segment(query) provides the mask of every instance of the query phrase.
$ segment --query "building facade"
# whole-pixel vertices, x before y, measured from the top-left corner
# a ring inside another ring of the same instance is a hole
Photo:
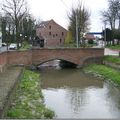
[[[67,33],[67,30],[58,24],[53,20],[48,21],[42,22],[41,23],[37,29],[36,30],[36,34],[40,39],[41,37],[44,38],[44,47],[55,47],[60,46],[64,44]]]
[[[2,24],[2,20],[0,20],[0,47],[2,47],[2,27],[1,29]],[[2,17],[1,16],[3,15],[0,14],[1,19]]]

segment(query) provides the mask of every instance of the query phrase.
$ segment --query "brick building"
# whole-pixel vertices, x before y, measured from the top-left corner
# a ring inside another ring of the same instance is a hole
[[[47,21],[41,22],[41,23],[37,29],[36,30],[36,34],[40,39],[41,37],[44,38],[44,47],[54,47],[58,46],[63,45],[67,34],[67,30],[58,24],[53,20],[49,20],[51,21]]]

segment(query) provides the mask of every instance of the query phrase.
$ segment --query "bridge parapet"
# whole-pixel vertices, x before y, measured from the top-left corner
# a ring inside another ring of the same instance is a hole
[[[5,70],[7,63],[8,65],[7,52],[3,52],[5,53],[0,53],[0,72],[6,71]]]
[[[75,64],[80,65],[84,64],[84,61],[86,61],[86,59],[91,58],[91,59],[94,58],[99,58],[104,56],[104,49],[102,48],[77,48],[79,49],[75,48],[68,48],[52,49],[41,49],[35,48],[37,49],[33,49],[25,51],[11,51],[5,52],[0,54],[0,66],[9,65],[21,65],[21,64],[25,65],[38,64],[36,65],[41,64],[48,61],[56,59],[65,60],[71,62]]]

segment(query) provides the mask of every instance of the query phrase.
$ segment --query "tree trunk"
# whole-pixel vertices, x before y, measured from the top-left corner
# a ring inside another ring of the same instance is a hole
[[[15,20],[16,31],[15,36],[15,40],[17,44],[17,49],[19,49],[19,33],[18,29],[19,27],[19,23],[17,19],[17,16]]]
[[[119,23],[118,28],[120,31],[120,16],[119,19]]]

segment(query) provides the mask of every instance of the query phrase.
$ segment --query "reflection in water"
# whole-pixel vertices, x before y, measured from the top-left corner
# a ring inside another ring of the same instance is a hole
[[[87,94],[85,90],[81,90],[78,88],[71,88],[73,89],[68,89],[66,93],[66,99],[67,97],[66,102],[70,103],[71,107],[71,111],[72,109],[75,114],[76,114],[81,110],[82,106],[85,106],[88,102]]]
[[[42,89],[45,99],[45,104],[49,107],[54,110],[57,116],[57,118],[120,118],[120,93],[118,90],[107,83],[105,83],[101,80],[85,74],[79,70],[77,69],[72,69],[56,70],[50,69],[52,70],[43,70],[42,73]]]
[[[110,85],[112,84],[109,83],[105,83],[106,89],[106,101],[108,101],[108,103],[107,103],[109,106],[110,110],[115,111],[119,112],[116,114],[120,114],[119,111],[120,113],[119,109],[120,111],[120,90]],[[111,113],[112,115],[112,112]]]
[[[90,86],[99,87],[103,87],[103,85],[102,81],[98,80],[97,79],[92,77],[92,76],[85,75],[84,73],[80,72],[80,70],[74,69],[68,69],[54,70],[50,69],[52,70],[46,70],[42,71],[42,76],[43,76],[42,80],[43,80],[42,84],[42,88],[63,88],[67,86],[68,87],[73,88],[77,88],[77,87],[82,89],[83,88],[92,87]],[[92,83],[91,81],[90,79],[92,79]]]

